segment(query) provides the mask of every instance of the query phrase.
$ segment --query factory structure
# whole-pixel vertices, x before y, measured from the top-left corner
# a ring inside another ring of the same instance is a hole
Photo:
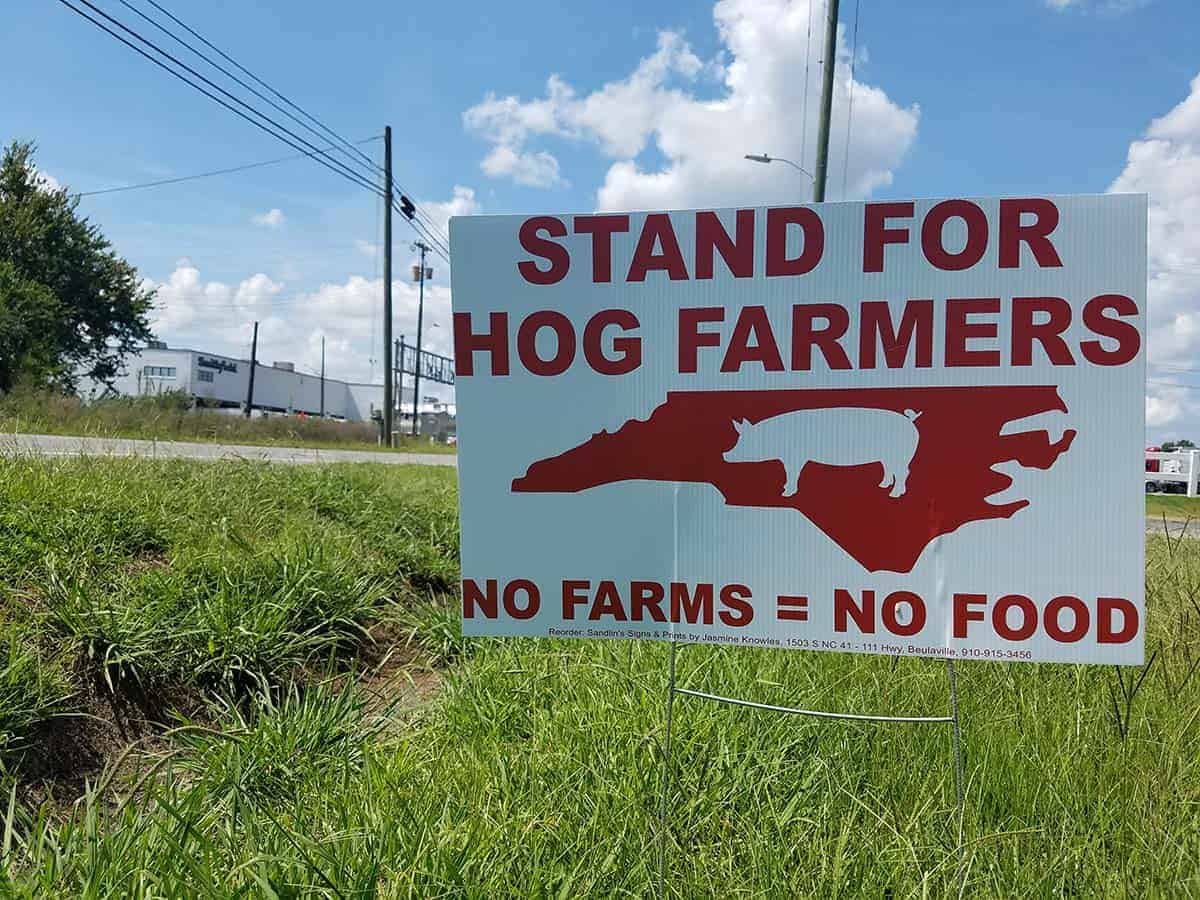
[[[244,412],[250,390],[251,361],[193,349],[168,347],[163,341],[155,341],[126,359],[124,372],[109,385],[82,380],[78,391],[85,401],[114,396],[142,396],[178,390],[192,397],[196,407],[235,413]],[[296,371],[294,363],[278,361],[269,365],[259,362],[254,367],[252,410],[254,415],[302,415],[352,421],[374,421],[382,418],[383,385],[347,381]],[[418,406],[421,433],[443,440],[454,434],[455,405],[426,396]],[[396,393],[401,407],[396,416],[396,430],[402,434],[411,428],[413,391],[411,385],[402,384]]]

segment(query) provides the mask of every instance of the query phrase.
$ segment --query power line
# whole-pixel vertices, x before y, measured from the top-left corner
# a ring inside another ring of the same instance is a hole
[[[445,262],[449,263],[448,251],[437,240],[430,232],[422,227],[418,227],[414,225],[414,230],[429,243],[430,250],[437,253]]]
[[[238,109],[161,60],[151,55],[68,0],[59,0],[63,5],[173,76],[261,130],[296,150],[309,149],[304,155],[309,156],[328,169],[382,197],[385,192],[360,172],[329,156],[333,149],[323,150],[206,77],[150,40],[86,0],[78,1],[197,79],[230,99],[273,127],[269,127]],[[437,245],[439,254],[449,263],[448,250],[438,228],[429,215],[414,204],[414,214],[422,220],[408,219],[415,231]],[[293,107],[300,108],[173,16],[153,0],[148,1],[178,24]],[[135,9],[139,14],[212,65],[216,65],[193,47]],[[348,141],[322,124],[336,139],[353,147]],[[360,151],[353,148],[376,168],[380,168]],[[308,113],[303,113],[308,117],[320,123]],[[400,187],[393,177],[392,184]]]
[[[855,15],[855,22],[853,36],[850,69],[847,128],[846,137],[843,170],[843,179],[842,200],[846,199],[848,179],[848,167],[851,133],[853,117],[853,106],[855,82],[855,74],[860,11],[861,0],[856,0]]]
[[[350,143],[312,115],[254,74],[159,4],[156,0],[145,0],[152,6],[250,78],[311,121],[335,139],[347,144]],[[379,172],[383,169],[366,154],[352,147],[366,162]]]
[[[256,127],[298,151],[305,147],[314,152],[313,159],[337,174],[375,193],[380,193],[377,188],[359,174],[349,171],[340,161],[324,158],[325,153],[304,139],[296,137],[300,145],[292,141],[236,108],[145,51],[85,12],[68,0],[59,0],[63,5],[164,70]],[[230,97],[285,133],[294,134],[265,115],[218,86],[145,38],[96,7],[87,0],[79,0],[85,5],[152,48],[161,55],[194,74],[201,80]]]
[[[313,134],[323,141],[329,139],[291,112],[269,98],[154,19],[133,5],[127,0],[117,0],[124,6],[203,60],[215,69],[270,106]],[[367,161],[368,166],[374,166],[373,162],[355,146],[331,129],[320,125],[335,141],[350,147],[351,153],[341,149],[337,151],[348,157],[354,165],[361,165],[356,156],[360,156]],[[147,0],[158,10],[210,47],[220,53],[211,43],[152,0]],[[240,69],[265,86],[263,82],[243,67],[235,63]],[[221,53],[228,59],[228,55]]]
[[[393,209],[406,217],[414,229],[421,235],[431,242],[433,247],[444,260],[449,264],[448,248],[440,237],[440,231],[434,232],[414,218],[410,218],[404,214],[403,210],[393,201]]]
[[[345,138],[263,80],[165,8],[155,0],[145,0],[153,7],[173,22],[258,84],[313,123],[324,133],[347,147],[361,158],[377,173],[383,174],[382,167]],[[316,129],[303,123],[293,114],[289,112],[187,42],[133,6],[126,0],[118,0],[124,5],[184,46],[251,93],[315,134]],[[436,242],[446,245],[438,225],[419,205],[413,202],[414,214],[420,217],[436,236]],[[393,173],[392,184],[410,198],[412,193],[397,181]],[[428,237],[427,233],[414,226],[418,233]]]
[[[88,197],[141,189],[175,184],[217,176],[241,172],[311,157],[328,151],[316,151],[296,154],[264,161],[162,180],[78,193],[78,197]],[[358,142],[363,144],[379,140],[379,137],[371,137]]]
[[[1200,390],[1200,385],[1188,384],[1181,384],[1163,380],[1151,379],[1147,379],[1147,383],[1176,388],[1192,390]]]
[[[300,150],[301,146],[296,145],[296,142],[308,149],[306,156],[310,156],[323,166],[351,181],[355,184],[366,188],[382,198],[384,191],[369,179],[357,169],[350,169],[347,164],[328,156],[332,150],[321,150],[307,140],[277,121],[230,92],[195,70],[156,44],[118,20],[93,4],[88,0],[77,0],[84,5],[118,27],[149,47],[164,58],[169,60],[204,83],[246,109],[250,112],[267,122],[279,131],[275,131],[270,127],[266,126],[237,109],[213,94],[183,74],[147,53],[141,48],[132,43],[85,12],[67,0],[59,0],[59,2],[73,12],[84,18],[111,36],[139,54],[186,84],[225,108],[249,122],[253,125],[296,150]],[[337,140],[350,146],[370,163],[374,168],[379,169],[378,164],[374,162],[346,139],[319,122],[314,116],[305,112],[269,85],[242,66],[196,31],[180,21],[153,0],[149,0],[155,7],[191,34],[221,55],[243,71],[274,94],[300,111],[310,118],[317,122]],[[425,228],[421,228],[418,223],[408,220],[418,234],[430,239],[441,248],[440,252],[449,264],[449,258],[444,250],[445,242],[441,239],[436,225],[424,210],[419,210],[414,203],[414,212],[422,217],[424,221],[428,223]],[[243,86],[247,86],[242,80],[233,76],[226,69],[218,65],[198,50],[150,18],[143,13],[130,6],[123,0],[119,0],[124,4],[163,32],[182,44],[207,62]],[[398,185],[394,177],[391,183],[403,190],[402,186]],[[254,95],[262,97],[259,92],[251,89]],[[311,127],[305,126],[309,132],[313,131]],[[284,133],[295,141],[282,136]],[[432,228],[434,234],[429,233]],[[167,179],[163,181],[171,181]]]

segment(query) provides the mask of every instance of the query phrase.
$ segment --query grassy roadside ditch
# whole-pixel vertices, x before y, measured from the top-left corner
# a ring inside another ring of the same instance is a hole
[[[7,651],[0,661],[0,725],[5,731],[0,894],[18,896],[512,897],[647,896],[655,891],[666,648],[655,644],[462,640],[450,594],[458,572],[453,472],[402,467],[294,467],[110,460],[0,462],[0,564]],[[1148,546],[1149,663],[1140,670],[983,662],[959,667],[968,785],[966,831],[970,896],[1189,896],[1200,888],[1200,542],[1152,538]],[[676,707],[676,765],[668,796],[667,885],[672,896],[951,896],[957,856],[950,737],[943,728],[826,724],[681,700]],[[920,714],[946,709],[946,682],[941,662],[689,646],[679,653],[681,685],[821,708]],[[47,732],[88,744],[79,711],[109,724],[108,742],[83,773],[46,772]],[[435,700],[418,704],[435,669],[442,684]],[[111,698],[127,713],[120,734]]]

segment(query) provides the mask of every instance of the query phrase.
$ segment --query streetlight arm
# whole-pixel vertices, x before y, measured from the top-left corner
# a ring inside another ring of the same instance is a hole
[[[772,160],[786,163],[806,175],[811,179],[815,179],[815,176],[810,172],[791,160],[776,157]]]
[[[747,160],[759,163],[783,162],[793,167],[810,178],[815,180],[815,176],[810,172],[792,160],[778,157],[773,157],[767,154],[747,154],[743,157]]]

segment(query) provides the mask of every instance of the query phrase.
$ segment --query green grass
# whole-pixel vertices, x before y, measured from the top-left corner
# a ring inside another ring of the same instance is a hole
[[[1158,519],[1165,515],[1169,519],[1185,520],[1189,518],[1200,518],[1200,498],[1190,498],[1185,496],[1155,494],[1146,496],[1146,517]]]
[[[322,420],[318,418],[275,415],[249,418],[206,410],[191,410],[188,396],[176,391],[153,396],[115,398],[83,404],[76,398],[43,391],[18,390],[0,396],[0,433],[24,433],[159,440],[191,441],[268,446],[370,450],[385,452],[421,452],[454,453],[454,448],[425,439],[403,436],[395,449],[379,445],[379,428],[375,423]]]
[[[655,892],[667,648],[661,644],[462,639],[450,599],[458,551],[452,473],[384,467],[313,469],[114,461],[54,463],[23,460],[0,470],[0,506],[15,540],[0,542],[11,620],[76,662],[39,660],[66,679],[84,657],[120,682],[187,679],[210,698],[204,714],[175,720],[159,746],[128,755],[69,808],[24,802],[18,780],[4,821],[0,894],[16,896],[512,897],[647,896]],[[1148,547],[1148,659],[1143,669],[978,662],[958,667],[967,781],[965,833],[969,897],[1169,897],[1200,895],[1200,543],[1152,538]],[[952,897],[958,846],[950,734],[946,726],[831,723],[723,707],[680,696],[675,705],[675,766],[668,796],[667,883],[671,896]],[[768,702],[865,712],[934,713],[947,709],[946,668],[938,661],[691,646],[679,650],[679,683]],[[392,616],[444,669],[442,692],[431,705],[404,706],[406,671],[356,682],[335,659],[378,614]]]

